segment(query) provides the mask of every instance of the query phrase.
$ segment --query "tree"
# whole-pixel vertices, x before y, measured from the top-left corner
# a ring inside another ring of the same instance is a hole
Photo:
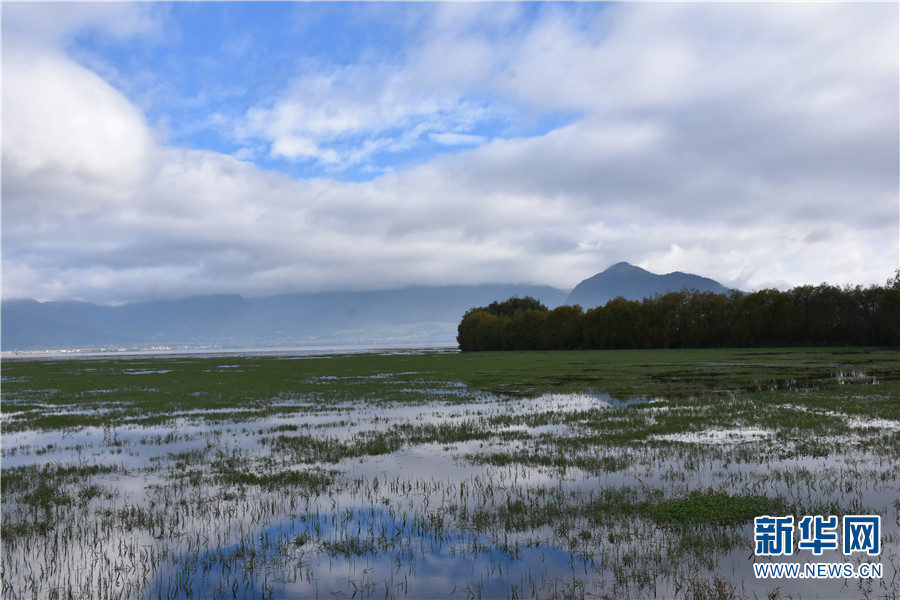
[[[540,337],[540,344],[542,348],[553,349],[578,349],[583,347],[583,340],[582,331],[584,314],[580,305],[560,306],[549,312],[542,326]]]
[[[830,285],[801,286],[785,292],[770,288],[749,294],[733,291],[728,294],[684,290],[638,301],[618,297],[599,307],[584,312],[580,306],[560,306],[551,311],[533,297],[515,298],[467,311],[459,325],[457,340],[462,350],[539,349],[691,347],[814,345],[900,345],[900,273],[900,269],[885,287],[838,287]]]
[[[646,337],[641,335],[638,325],[638,308],[641,304],[636,301],[628,300],[620,296],[607,302],[604,308],[607,347],[614,349],[636,348],[643,347]]]
[[[503,317],[514,317],[516,312],[523,310],[533,310],[547,312],[548,308],[538,300],[530,296],[525,296],[524,298],[512,297],[501,303],[496,301],[492,302],[486,309],[489,313]]]

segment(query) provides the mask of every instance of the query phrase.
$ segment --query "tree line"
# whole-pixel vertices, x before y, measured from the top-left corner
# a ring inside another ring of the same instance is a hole
[[[786,291],[767,289],[751,293],[732,291],[726,294],[683,290],[637,301],[618,297],[599,307],[583,310],[581,306],[561,306],[551,310],[533,297],[515,298],[468,310],[459,324],[457,339],[461,351],[512,350],[685,348],[712,347],[839,346],[900,346],[900,273],[899,269],[893,279],[883,286],[841,288],[832,285],[802,286]]]

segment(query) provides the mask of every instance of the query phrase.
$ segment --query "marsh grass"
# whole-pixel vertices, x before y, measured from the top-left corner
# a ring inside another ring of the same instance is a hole
[[[733,350],[494,353],[402,353],[293,358],[152,358],[4,362],[2,397],[2,598],[283,597],[343,594],[352,597],[653,597],[714,598],[858,595],[887,598],[900,596],[897,516],[900,506],[900,353],[892,350]],[[752,519],[763,514],[882,514],[885,576],[880,581],[776,582],[752,579]]]
[[[763,515],[788,514],[791,508],[780,498],[771,498],[757,494],[737,495],[711,490],[693,490],[684,497],[668,499],[658,502],[648,502],[640,505],[640,509],[659,523],[689,528],[693,528],[699,525],[714,525],[719,526],[738,525],[752,522],[755,517]]]

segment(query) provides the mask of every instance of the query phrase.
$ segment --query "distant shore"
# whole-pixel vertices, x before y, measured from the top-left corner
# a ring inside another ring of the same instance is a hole
[[[78,359],[91,358],[124,358],[171,357],[185,356],[198,357],[234,356],[264,356],[289,357],[316,356],[336,354],[351,354],[373,352],[390,352],[413,353],[417,351],[440,352],[456,352],[459,348],[454,344],[413,342],[409,343],[385,342],[384,343],[330,344],[304,346],[247,348],[207,347],[161,347],[139,348],[79,349],[22,350],[0,352],[0,360]]]

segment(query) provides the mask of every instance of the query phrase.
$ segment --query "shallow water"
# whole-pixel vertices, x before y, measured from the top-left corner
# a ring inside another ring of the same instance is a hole
[[[63,588],[102,593],[98,596],[231,597],[399,597],[596,596],[667,597],[686,594],[685,579],[724,577],[743,595],[764,597],[778,587],[782,596],[831,597],[866,593],[858,581],[756,580],[752,571],[752,525],[733,527],[737,547],[712,551],[713,564],[703,563],[703,540],[683,549],[686,566],[672,570],[671,549],[661,541],[668,527],[636,515],[597,520],[580,511],[611,490],[627,490],[638,498],[653,489],[672,499],[706,488],[781,497],[789,503],[882,515],[884,579],[873,583],[872,596],[897,595],[900,529],[900,467],[871,446],[874,436],[900,431],[900,422],[847,416],[853,434],[818,441],[830,444],[824,456],[804,453],[797,441],[779,439],[777,430],[756,425],[701,427],[649,435],[640,443],[611,443],[595,432],[652,431],[662,417],[678,411],[660,398],[617,399],[603,393],[549,394],[512,399],[471,392],[461,383],[428,384],[411,390],[433,398],[421,403],[322,402],[313,396],[278,400],[285,412],[263,418],[219,422],[217,415],[241,413],[233,409],[184,411],[163,425],[15,432],[2,435],[3,475],[28,465],[48,469],[105,466],[116,470],[62,483],[72,501],[46,505],[50,532],[27,540],[8,536],[3,551],[4,599],[17,591],[44,598]],[[4,528],[44,517],[39,508],[31,514],[20,496],[4,498]],[[266,486],[264,476],[282,477],[291,472],[321,478],[321,484]],[[316,444],[325,444],[333,459],[315,460],[303,453]],[[833,552],[815,560],[844,561]],[[869,381],[854,374],[847,382],[864,384]],[[136,369],[133,375],[166,373]],[[442,434],[447,440],[417,438]]]

